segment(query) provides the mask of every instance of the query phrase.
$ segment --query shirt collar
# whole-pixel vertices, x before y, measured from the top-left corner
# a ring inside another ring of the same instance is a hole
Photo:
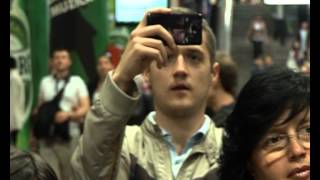
[[[190,139],[191,142],[192,140],[192,144],[193,144],[197,143],[200,139],[208,133],[211,119],[206,115],[205,116],[205,120],[202,126],[194,133]],[[162,128],[159,126],[157,124],[154,118],[156,113],[154,110],[153,112],[149,113],[147,118],[151,123],[152,125],[157,126],[158,126],[161,131],[161,134],[164,139],[171,139],[171,134],[163,128]]]

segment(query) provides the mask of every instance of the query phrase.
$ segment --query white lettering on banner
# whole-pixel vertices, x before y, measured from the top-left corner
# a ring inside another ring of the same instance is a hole
[[[51,18],[52,18],[59,15],[67,12],[80,7],[88,4],[89,3],[93,2],[95,0],[64,0],[64,1],[57,3],[53,4],[55,5],[50,4],[50,10]],[[51,1],[52,3],[56,1]]]
[[[30,58],[31,60],[30,53],[31,52],[25,51],[23,52],[17,53],[16,52],[15,57],[17,61],[17,67],[22,78],[23,79],[26,81],[30,81],[31,79],[31,73],[30,75],[31,69],[31,63]]]

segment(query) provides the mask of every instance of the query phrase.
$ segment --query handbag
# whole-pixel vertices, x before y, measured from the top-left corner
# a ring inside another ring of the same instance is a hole
[[[60,111],[59,103],[62,97],[65,88],[69,80],[69,75],[66,79],[66,82],[64,86],[51,101],[48,101],[39,106],[38,112],[34,115],[33,120],[33,130],[34,136],[38,139],[47,139],[55,137],[60,137],[64,140],[68,140],[70,139],[69,132],[69,121],[65,121],[65,122],[59,124],[55,123],[55,114],[59,111]]]

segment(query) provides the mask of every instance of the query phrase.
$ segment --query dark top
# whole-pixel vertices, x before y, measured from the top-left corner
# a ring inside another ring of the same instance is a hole
[[[227,118],[231,113],[233,110],[235,104],[233,103],[222,107],[218,112],[215,112],[209,107],[206,108],[206,113],[214,122],[217,127],[225,127],[225,123]]]

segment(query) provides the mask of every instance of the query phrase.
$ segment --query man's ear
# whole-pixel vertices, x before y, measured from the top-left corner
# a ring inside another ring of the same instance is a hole
[[[212,66],[212,82],[217,82],[219,80],[220,76],[220,64],[217,62],[215,62]]]

